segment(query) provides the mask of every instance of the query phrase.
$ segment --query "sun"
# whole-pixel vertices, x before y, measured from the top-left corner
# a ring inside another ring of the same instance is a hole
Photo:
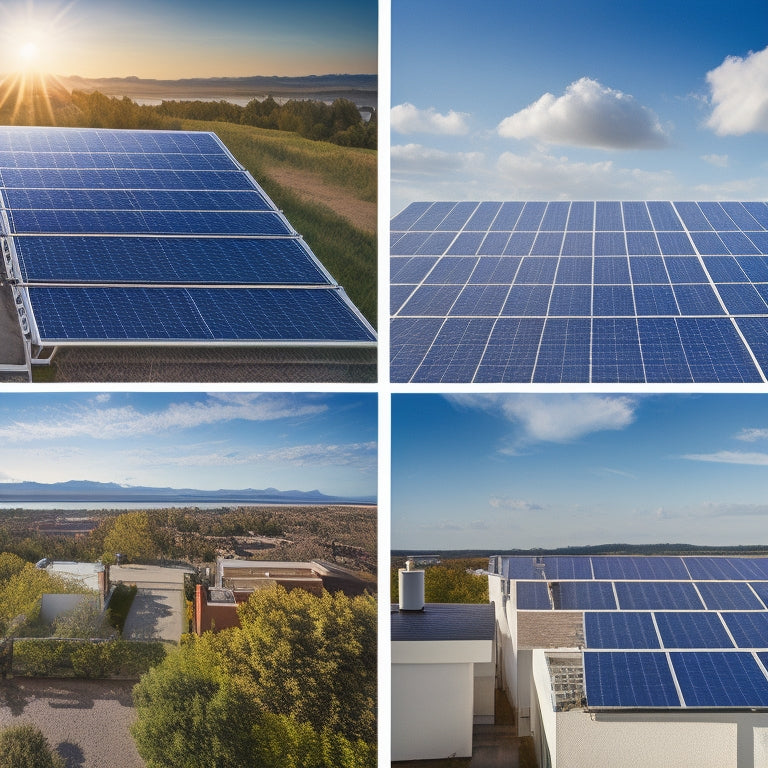
[[[20,69],[24,70],[36,68],[39,65],[41,57],[41,49],[39,44],[33,40],[29,40],[21,45],[18,51],[18,56],[20,65]]]

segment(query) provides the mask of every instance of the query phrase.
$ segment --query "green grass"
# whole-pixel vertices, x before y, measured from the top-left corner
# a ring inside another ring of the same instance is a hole
[[[311,202],[281,184],[270,175],[270,169],[279,163],[320,174],[327,183],[342,187],[364,203],[376,200],[376,151],[350,148],[306,140],[293,134],[226,123],[184,120],[184,129],[213,131],[220,137],[240,163],[250,172],[307,243],[336,281],[343,286],[352,301],[375,328],[377,307],[377,244],[375,235],[363,232],[325,207]]]

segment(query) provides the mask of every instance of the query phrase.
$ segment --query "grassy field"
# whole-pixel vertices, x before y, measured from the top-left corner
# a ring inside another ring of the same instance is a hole
[[[376,326],[377,268],[376,232],[377,151],[345,147],[303,139],[293,134],[227,123],[184,120],[183,129],[213,131],[220,137],[240,163],[245,166],[299,232],[335,280],[341,284],[355,304],[372,325]]]

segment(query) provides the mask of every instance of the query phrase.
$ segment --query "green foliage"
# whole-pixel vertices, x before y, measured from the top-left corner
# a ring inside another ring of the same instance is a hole
[[[254,744],[251,725],[258,713],[256,704],[239,690],[216,667],[200,662],[189,645],[171,654],[164,663],[144,676],[134,689],[134,702],[138,718],[131,729],[139,752],[149,768],[233,768],[251,766]]]
[[[38,569],[30,563],[24,563],[22,568],[6,579],[0,582],[0,633],[6,634],[10,631],[14,634],[22,633],[35,625],[39,619],[41,597],[45,593],[82,593],[88,591],[81,585],[50,574],[43,569]],[[4,559],[11,569],[17,568],[18,564],[12,557]]]
[[[425,601],[436,603],[487,603],[489,599],[487,577],[475,575],[467,571],[464,563],[460,562],[454,563],[448,562],[441,565],[429,566],[425,568]],[[391,567],[391,590],[392,602],[399,602],[399,588],[398,567]]]
[[[294,133],[313,141],[324,141],[351,147],[375,149],[377,142],[377,126],[375,118],[368,122],[364,122],[356,105],[347,99],[339,98],[329,105],[321,101],[304,99],[287,101],[283,106],[270,97],[260,101],[254,98],[244,107],[224,101],[164,101],[157,107],[149,108],[160,117],[222,122],[226,122]]]
[[[43,733],[35,726],[28,724],[10,727],[0,732],[0,768],[65,768],[65,762],[58,754],[53,751]]]
[[[160,552],[156,541],[156,533],[147,512],[137,511],[122,514],[111,520],[109,528],[104,540],[104,546],[107,553],[121,553],[131,562],[140,562],[154,559]]]
[[[331,594],[324,591],[320,598],[298,588],[290,591],[277,587],[256,592],[238,609],[242,628],[220,635],[228,642],[223,650],[231,669],[241,684],[272,712],[292,716],[320,731],[325,727],[354,740],[375,741],[376,657],[376,601],[368,596],[351,598],[341,593]]]
[[[51,634],[56,637],[65,638],[105,638],[111,636],[114,632],[109,625],[95,597],[91,599],[82,599],[76,607],[60,615],[54,620]]]
[[[164,662],[142,678],[134,693],[138,719],[133,730],[140,753],[150,768],[219,768],[372,768],[376,765],[376,602],[371,596],[350,598],[325,592],[320,598],[299,589],[288,592],[280,586],[255,593],[240,609],[241,627],[198,637],[189,636]]]
[[[20,573],[24,568],[27,563],[17,555],[9,552],[2,552],[0,555],[0,588],[2,588],[2,584],[8,579]]]
[[[138,677],[163,661],[167,652],[161,642],[132,642],[115,639],[107,641],[93,642],[86,640],[36,639],[18,639],[14,641],[13,670],[15,674],[37,677],[66,677],[105,678],[118,676],[131,678]]]

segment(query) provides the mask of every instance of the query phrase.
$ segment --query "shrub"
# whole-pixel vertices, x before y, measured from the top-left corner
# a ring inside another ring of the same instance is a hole
[[[39,729],[31,725],[27,724],[8,728],[0,733],[0,768],[65,768],[64,760],[56,753],[52,751],[46,738]]]

